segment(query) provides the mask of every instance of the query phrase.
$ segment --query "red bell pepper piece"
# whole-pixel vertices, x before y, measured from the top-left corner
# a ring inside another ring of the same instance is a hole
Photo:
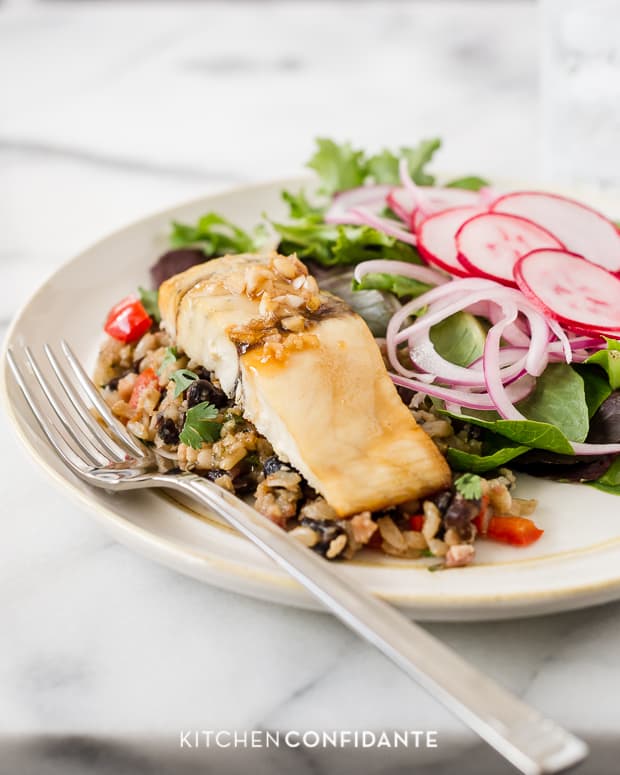
[[[517,546],[526,546],[531,544],[538,540],[544,532],[543,530],[538,528],[532,520],[523,517],[515,516],[493,516],[489,521],[487,532],[487,537],[497,541]]]
[[[105,332],[117,340],[127,343],[138,339],[149,330],[153,322],[140,300],[133,296],[129,296],[122,300],[111,309],[107,317],[104,328]]]
[[[151,386],[154,382],[158,384],[158,377],[155,371],[151,368],[148,368],[140,373],[134,385],[129,401],[130,406],[135,409],[138,405],[140,398],[147,388]]]
[[[409,516],[409,524],[411,530],[420,532],[422,530],[425,518],[423,514],[417,514]]]

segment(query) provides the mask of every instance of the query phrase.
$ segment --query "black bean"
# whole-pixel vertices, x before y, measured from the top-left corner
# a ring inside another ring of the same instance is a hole
[[[472,520],[476,517],[480,510],[480,501],[465,499],[462,495],[457,493],[453,498],[443,517],[443,521],[446,528],[451,528],[455,529],[461,540],[466,541],[470,540],[473,534],[472,525]]]
[[[299,524],[310,528],[318,534],[320,540],[313,546],[313,550],[324,556],[325,556],[329,548],[331,541],[338,536],[346,533],[345,529],[337,522],[332,520],[317,520],[305,517],[300,520]]]
[[[210,469],[205,474],[206,478],[211,481],[215,481],[223,476],[229,475],[228,471],[221,469]]]
[[[119,381],[120,381],[121,377],[117,376],[112,379],[107,383],[103,387],[110,389],[109,390],[113,391],[117,390]]]
[[[446,490],[434,496],[432,499],[435,504],[442,515],[444,514],[450,505],[454,494],[451,490]]]
[[[159,436],[165,444],[178,444],[180,431],[174,420],[170,418],[162,418],[158,425],[158,434]]]
[[[228,402],[226,394],[220,389],[214,386],[211,382],[206,379],[200,379],[192,382],[187,389],[186,394],[188,409],[200,403],[207,402],[212,404],[218,408],[224,407]]]
[[[277,472],[283,469],[287,471],[291,470],[289,466],[282,462],[278,457],[274,455],[266,459],[263,464],[263,471],[265,476],[268,476]]]

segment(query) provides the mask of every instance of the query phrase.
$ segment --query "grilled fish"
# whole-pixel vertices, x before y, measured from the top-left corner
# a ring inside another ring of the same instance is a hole
[[[304,265],[294,257],[249,255],[216,258],[170,278],[160,288],[159,303],[164,326],[187,355],[215,374],[225,392],[242,406],[244,415],[269,441],[280,458],[296,468],[341,517],[381,509],[433,493],[450,485],[450,471],[446,462],[426,433],[420,429],[390,380],[377,345],[365,322],[337,297],[321,290]]]

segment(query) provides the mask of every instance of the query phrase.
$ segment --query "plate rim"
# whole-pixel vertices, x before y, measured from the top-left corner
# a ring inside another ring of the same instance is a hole
[[[4,335],[0,352],[2,371],[0,382],[0,402],[21,445],[57,488],[78,503],[120,542],[166,566],[215,586],[239,592],[247,596],[302,608],[324,611],[321,605],[297,582],[274,565],[272,570],[246,566],[237,558],[222,559],[204,546],[198,552],[136,524],[89,494],[97,488],[83,489],[76,484],[70,471],[62,472],[51,466],[29,438],[13,406],[8,385],[14,380],[8,366],[7,353],[18,326],[47,283],[58,274],[83,260],[87,254],[109,240],[120,237],[125,232],[161,218],[178,210],[197,206],[202,202],[218,197],[297,185],[316,177],[306,173],[226,187],[161,208],[125,223],[99,237],[53,268],[29,295],[14,314]],[[620,597],[620,571],[616,577],[545,591],[541,589],[499,593],[490,591],[488,595],[454,594],[438,596],[416,595],[414,591],[390,592],[386,594],[370,586],[373,593],[396,605],[422,614],[419,618],[434,619],[439,621],[513,618],[524,615],[542,615],[551,612],[543,607],[545,602],[553,601],[552,611],[570,610],[610,601]],[[208,565],[227,569],[240,584],[222,583],[222,579],[205,579],[204,568]],[[526,607],[533,602],[539,603],[542,608],[529,611]],[[261,579],[261,587],[248,587],[249,582]],[[161,497],[155,491],[148,491],[151,497]],[[203,574],[190,572],[200,566]],[[453,615],[457,606],[463,615]],[[201,514],[193,512],[194,518],[199,519]],[[277,600],[270,592],[280,593]],[[507,610],[498,610],[498,606],[507,606]],[[175,501],[176,508],[183,505]]]

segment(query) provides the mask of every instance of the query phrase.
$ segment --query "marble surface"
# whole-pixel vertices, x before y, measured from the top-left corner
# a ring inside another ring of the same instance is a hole
[[[53,268],[105,232],[152,210],[229,185],[298,171],[316,134],[328,134],[371,147],[402,143],[437,132],[446,140],[440,166],[453,171],[536,177],[539,171],[535,6],[528,2],[264,2],[18,3],[0,3],[0,323],[3,332],[18,306]],[[2,521],[0,560],[0,772],[192,773],[201,771],[314,772],[509,772],[509,768],[387,661],[328,616],[281,608],[212,589],[148,562],[110,541],[79,507],[67,501],[27,460],[2,416],[3,445],[0,449]],[[429,626],[430,630],[537,707],[591,740],[594,755],[578,772],[608,773],[620,749],[619,605],[517,622]],[[347,754],[331,759],[315,751],[236,753],[179,750],[180,729],[437,729],[441,746],[435,751],[363,757]]]

